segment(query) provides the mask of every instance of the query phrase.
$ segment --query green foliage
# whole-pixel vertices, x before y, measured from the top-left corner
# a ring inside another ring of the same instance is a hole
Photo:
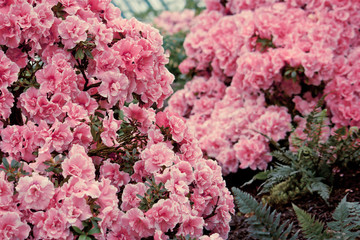
[[[347,202],[346,197],[345,196],[332,214],[334,221],[327,223],[328,228],[326,230],[324,224],[317,220],[312,216],[304,211],[293,204],[293,207],[303,232],[306,238],[313,240],[338,239],[346,240],[350,240],[357,239],[360,235],[360,204],[357,202]]]
[[[293,204],[293,208],[295,212],[301,227],[306,238],[316,240],[320,240],[325,239],[326,235],[324,231],[324,223],[315,220],[315,218],[308,214],[304,211]]]
[[[158,184],[156,184],[155,179],[152,175],[152,178],[147,178],[145,184],[148,188],[144,196],[137,194],[137,197],[141,199],[139,209],[146,211],[148,210],[156,203],[161,199],[167,199],[169,194],[169,193],[162,182]]]
[[[272,140],[269,141],[275,146],[276,150],[270,154],[282,163],[275,163],[275,166],[267,172],[267,178],[263,184],[260,194],[269,194],[264,196],[264,200],[271,204],[285,204],[308,193],[317,193],[326,203],[330,196],[332,181],[333,181],[332,168],[336,166],[343,167],[348,164],[346,163],[359,161],[360,149],[359,133],[357,128],[352,128],[348,132],[345,128],[341,128],[324,143],[321,139],[321,135],[325,127],[324,123],[327,117],[326,109],[321,108],[324,101],[324,96],[312,112],[306,117],[305,139],[295,138],[292,140],[293,146],[298,149],[294,152],[280,147],[277,143]]]
[[[71,226],[71,230],[75,236],[78,236],[78,239],[81,240],[93,240],[97,238],[94,235],[94,234],[101,233],[101,231],[98,225],[98,222],[102,220],[101,219],[96,217],[93,217],[86,220],[82,221],[83,228],[82,230],[76,226]]]
[[[258,36],[256,40],[256,44],[259,44],[260,46],[260,52],[264,52],[269,48],[276,48],[276,47],[273,42],[272,39],[273,38],[271,35],[271,39],[261,38]]]
[[[166,66],[169,71],[175,76],[175,80],[172,86],[175,92],[180,89],[184,87],[185,83],[191,79],[191,76],[182,74],[178,68],[180,63],[185,60],[186,56],[185,51],[183,45],[187,32],[180,31],[180,32],[170,35],[172,34],[167,34],[165,31],[163,34],[163,45],[164,49],[170,53],[169,62]]]
[[[189,235],[184,236],[182,235],[178,236],[176,236],[172,239],[170,240],[197,240],[197,238],[193,238]]]
[[[2,167],[0,167],[0,171],[4,171],[6,175],[8,181],[14,181],[14,182],[18,181],[20,177],[24,176],[29,175],[29,173],[24,171],[23,169],[24,163],[21,163],[15,160],[12,160],[10,164],[9,164],[8,160],[4,157],[3,159],[2,157]]]
[[[266,205],[259,203],[249,194],[240,190],[240,189],[233,187],[232,191],[234,195],[236,205],[241,213],[244,214],[251,215],[246,221],[250,226],[249,230],[249,234],[254,238],[259,239],[297,239],[298,232],[291,237],[290,236],[293,224],[287,221],[280,225],[280,215],[275,210],[271,212],[270,208]]]

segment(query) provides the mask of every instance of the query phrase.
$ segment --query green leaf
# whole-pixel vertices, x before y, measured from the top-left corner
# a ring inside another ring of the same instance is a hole
[[[94,59],[92,54],[90,50],[88,49],[86,49],[85,52],[86,56],[91,59]]]
[[[324,223],[320,222],[310,215],[303,210],[299,208],[294,204],[292,204],[293,208],[295,212],[300,225],[306,238],[310,240],[321,240],[326,238],[326,234],[324,231]]]
[[[71,227],[76,233],[81,234],[79,235],[85,234],[81,229],[75,226],[71,226]]]
[[[87,238],[87,235],[80,235],[78,239],[79,240],[87,240],[88,236]]]
[[[249,181],[244,183],[241,187],[245,187],[244,186],[252,184],[255,180],[265,180],[269,177],[268,176],[269,171],[265,171],[257,173],[254,177],[253,175],[253,178]]]
[[[85,54],[84,56],[84,50],[80,48],[76,51],[75,55],[75,59],[79,59],[80,60],[84,59]]]
[[[6,158],[3,158],[2,160],[3,166],[6,167],[4,168],[8,170],[9,168],[9,164]]]
[[[89,235],[98,234],[96,233],[101,233],[100,229],[97,227],[95,227],[91,229],[88,233]]]

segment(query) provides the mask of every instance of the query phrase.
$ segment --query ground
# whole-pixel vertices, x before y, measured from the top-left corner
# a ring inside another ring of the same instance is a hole
[[[336,174],[332,191],[329,201],[329,205],[319,197],[315,195],[309,195],[300,199],[295,200],[293,203],[297,205],[298,207],[315,216],[319,220],[325,223],[328,222],[333,221],[332,214],[336,207],[344,196],[347,194],[347,201],[352,202],[360,202],[360,194],[359,190],[360,186],[360,167],[356,166],[346,171],[339,172]],[[248,236],[248,226],[245,221],[247,216],[241,215],[238,213],[232,216],[232,220],[230,224],[231,228],[228,240],[249,240],[253,239]],[[254,173],[250,170],[240,170],[238,173],[229,175],[224,177],[230,190],[232,186],[239,187],[251,178]],[[282,214],[282,221],[289,220],[294,223],[294,232],[300,229],[295,213],[292,208],[291,204],[284,206],[275,206],[271,209],[275,209]],[[255,197],[259,202],[262,197],[257,195],[261,182],[255,182],[251,185],[240,189],[249,193]],[[298,240],[306,239],[300,232]]]

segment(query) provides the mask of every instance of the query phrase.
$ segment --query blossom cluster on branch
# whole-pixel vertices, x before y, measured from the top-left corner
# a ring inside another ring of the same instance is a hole
[[[360,45],[359,19],[360,2],[355,0],[287,0],[283,1],[273,0],[254,1],[242,0],[230,0],[226,1],[206,0],[207,9],[194,19],[191,29],[184,42],[187,59],[180,64],[180,70],[184,73],[196,74],[193,80],[185,85],[185,89],[175,93],[169,101],[169,110],[183,116],[194,129],[202,149],[208,157],[216,159],[222,165],[224,173],[236,172],[238,168],[265,169],[270,160],[268,140],[262,135],[266,135],[276,141],[287,139],[292,125],[296,125],[296,131],[289,137],[290,145],[293,138],[303,138],[304,118],[312,109],[320,98],[325,95],[325,102],[329,116],[328,127],[324,128],[322,139],[329,137],[331,126],[335,129],[344,126],[360,126],[360,111],[358,107],[360,99],[359,77],[360,63],[359,59]]]
[[[229,231],[230,214],[234,211],[233,199],[223,180],[220,167],[214,160],[205,160],[195,137],[182,118],[170,112],[165,113],[154,109],[162,106],[164,99],[172,94],[171,84],[174,78],[165,67],[168,59],[162,46],[162,37],[157,30],[134,19],[122,19],[120,10],[112,5],[109,0],[49,0],[9,0],[0,2],[0,155],[2,159],[0,167],[0,239],[139,239],[144,238],[165,239],[189,236],[204,239],[225,239]],[[206,232],[212,236],[202,236]]]

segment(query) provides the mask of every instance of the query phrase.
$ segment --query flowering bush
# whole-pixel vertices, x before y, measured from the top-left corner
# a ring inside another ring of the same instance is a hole
[[[181,31],[185,32],[189,30],[193,19],[195,16],[195,10],[186,9],[181,12],[176,12],[164,11],[158,16],[153,20],[154,24],[161,29],[169,34],[174,34]]]
[[[174,77],[164,68],[168,60],[164,53],[161,36],[157,30],[134,19],[127,20],[120,17],[120,10],[110,4],[110,0],[68,1],[36,1],[14,0],[0,3],[0,154],[2,161],[0,168],[0,239],[138,239],[154,236],[154,240],[189,236],[204,239],[226,239],[229,229],[230,214],[233,210],[233,199],[225,185],[220,168],[215,161],[204,159],[197,141],[181,117],[171,113],[156,112],[150,106],[161,107],[164,100],[173,92],[170,86]],[[212,236],[202,236],[205,228]]]
[[[261,134],[269,136],[276,141],[287,139],[292,123],[298,127],[289,140],[303,136],[304,118],[322,96],[326,94],[325,101],[329,116],[328,125],[336,129],[342,126],[360,126],[359,109],[359,78],[357,74],[360,66],[359,55],[359,15],[360,1],[350,0],[343,1],[333,0],[266,0],[260,1],[232,0],[226,1],[206,0],[207,9],[196,17],[184,43],[187,59],[181,63],[180,69],[183,73],[196,72],[197,76],[180,91],[176,92],[169,101],[169,110],[187,118],[187,122],[194,127],[201,148],[208,157],[217,159],[222,166],[224,173],[236,172],[238,168],[265,169],[270,160],[268,140]],[[328,126],[322,137],[325,141],[329,135],[330,130]]]

